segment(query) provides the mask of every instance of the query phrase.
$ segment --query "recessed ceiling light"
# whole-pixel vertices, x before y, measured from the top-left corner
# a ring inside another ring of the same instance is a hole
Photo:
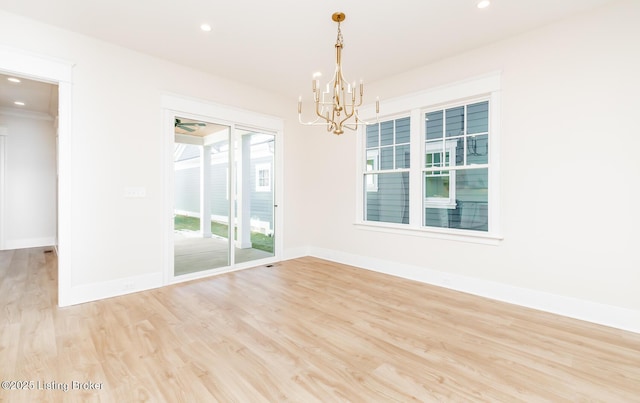
[[[25,106],[25,103],[20,101],[15,101],[14,104],[20,106]]]
[[[481,0],[477,2],[477,8],[482,9],[489,7],[491,3],[490,0]]]
[[[208,24],[205,23],[200,26],[200,27],[202,31],[209,32],[212,30],[211,26]]]
[[[7,78],[8,81],[15,83],[20,83],[21,81],[20,79],[12,77]]]

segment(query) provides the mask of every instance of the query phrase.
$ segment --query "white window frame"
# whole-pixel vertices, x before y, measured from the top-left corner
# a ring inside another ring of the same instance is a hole
[[[501,72],[495,72],[488,74],[396,98],[381,102],[381,121],[390,120],[401,114],[411,114],[411,164],[409,181],[410,185],[410,207],[409,224],[401,224],[365,221],[364,190],[365,190],[364,177],[366,162],[365,158],[366,126],[359,128],[356,144],[357,167],[356,172],[356,215],[354,224],[358,229],[459,241],[497,245],[502,239],[500,216],[500,140]],[[425,163],[424,114],[426,110],[433,110],[439,107],[446,108],[455,103],[466,104],[472,103],[479,99],[487,99],[490,105],[489,120],[489,177],[488,212],[489,218],[488,231],[480,231],[423,226],[424,204],[424,179],[423,168]],[[376,121],[375,104],[368,104],[360,109],[360,115],[364,121]]]
[[[370,175],[366,175],[367,180],[366,183],[366,192],[378,192],[378,175],[374,174]],[[366,168],[365,173],[375,172],[379,170],[378,162],[379,160],[379,152],[375,152],[376,155],[372,165],[369,164],[369,160],[365,154],[366,162],[365,160]]]

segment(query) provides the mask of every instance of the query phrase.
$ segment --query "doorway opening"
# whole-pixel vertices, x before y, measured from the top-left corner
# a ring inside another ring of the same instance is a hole
[[[0,47],[0,72],[9,75],[17,75],[29,79],[57,85],[58,89],[58,115],[56,123],[57,131],[57,186],[56,190],[57,198],[57,206],[56,223],[57,231],[56,238],[58,269],[58,306],[67,306],[73,303],[71,275],[72,271],[71,264],[72,259],[71,252],[71,182],[72,163],[71,156],[72,76],[73,63],[71,63],[6,47]]]
[[[4,74],[0,72],[0,250],[20,249],[38,247],[52,247],[56,245],[57,231],[57,154],[58,85],[30,79],[14,74]]]

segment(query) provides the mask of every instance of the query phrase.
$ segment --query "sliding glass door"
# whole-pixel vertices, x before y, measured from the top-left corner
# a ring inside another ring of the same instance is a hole
[[[229,266],[231,262],[230,256],[229,227],[230,208],[229,189],[229,149],[230,127],[211,123],[176,117],[175,127],[174,162],[174,275],[176,276]]]
[[[235,215],[235,261],[239,263],[274,256],[275,240],[275,208],[274,204],[275,196],[274,169],[275,135],[251,130],[237,129],[234,144],[234,152],[236,164],[235,176],[236,190]]]
[[[180,117],[175,117],[175,124],[173,181],[174,185],[174,216],[173,221],[174,265],[173,276],[179,276],[230,267],[240,264],[271,257],[275,255],[275,149],[275,135],[259,131],[238,128]]]

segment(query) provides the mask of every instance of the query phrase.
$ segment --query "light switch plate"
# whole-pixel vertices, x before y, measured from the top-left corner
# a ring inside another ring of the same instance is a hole
[[[142,187],[125,187],[124,190],[124,197],[127,198],[142,198],[146,197],[146,188]]]

